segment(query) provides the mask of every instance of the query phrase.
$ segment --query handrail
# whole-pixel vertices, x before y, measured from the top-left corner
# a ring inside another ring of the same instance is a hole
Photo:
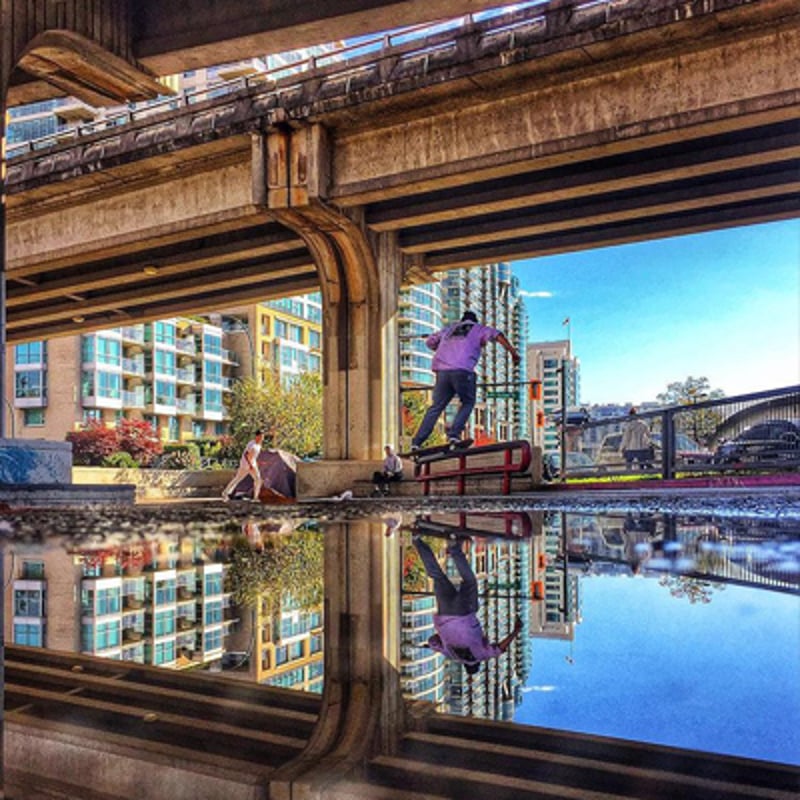
[[[525,473],[531,465],[532,457],[531,444],[526,440],[514,440],[447,452],[420,458],[415,465],[415,480],[422,482],[424,495],[429,495],[432,481],[456,479],[457,485],[457,495],[465,495],[467,477],[479,477],[489,475],[502,475],[502,494],[506,495],[511,493],[512,475]],[[503,464],[470,466],[468,462],[470,458],[500,452],[504,454]],[[453,461],[457,464],[454,468],[431,472],[431,465],[435,463]],[[517,450],[519,454],[516,461],[512,456]]]

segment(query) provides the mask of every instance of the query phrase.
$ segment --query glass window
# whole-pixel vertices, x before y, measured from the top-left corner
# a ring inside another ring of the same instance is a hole
[[[13,640],[15,644],[37,647],[44,647],[43,627],[37,624],[15,623],[13,627]]]
[[[120,613],[121,607],[121,587],[111,587],[109,588],[100,589],[96,592],[95,605],[95,611],[98,616]]]
[[[15,363],[18,365],[35,364],[40,364],[45,362],[45,343],[41,341],[31,342],[15,346]]]
[[[44,373],[40,370],[27,370],[15,373],[15,398],[29,398],[42,397],[44,393]]]
[[[155,383],[155,389],[156,393],[155,402],[161,405],[176,405],[176,385],[167,381],[157,380]]]
[[[222,393],[220,389],[214,389],[208,388],[203,391],[204,405],[207,411],[219,412],[223,411]]]
[[[154,362],[155,372],[162,375],[173,376],[176,374],[176,355],[174,352],[160,349],[156,349],[154,355]]]
[[[45,423],[45,414],[44,409],[38,408],[40,409],[24,409],[23,414],[23,425],[31,427],[42,427]]]
[[[25,560],[22,565],[22,579],[33,580],[44,579],[45,566],[43,561],[29,561]]]
[[[221,334],[207,332],[203,334],[203,348],[204,352],[212,355],[221,356],[222,354],[222,341]]]
[[[161,580],[156,581],[155,592],[155,605],[161,605],[175,603],[176,597],[176,587],[174,579]]]
[[[206,573],[204,581],[204,592],[206,596],[223,594],[223,577],[221,572],[215,572],[213,573]]]
[[[203,647],[203,651],[207,653],[212,651],[221,649],[223,644],[222,629],[215,629],[204,633],[203,640],[204,640]]]
[[[203,363],[204,375],[205,382],[222,385],[222,362],[205,359]]]
[[[171,346],[175,346],[175,338],[176,336],[174,323],[162,321],[154,323],[154,332],[155,342]]]
[[[157,611],[154,617],[154,632],[156,636],[163,636],[175,633],[176,619],[175,610]]]
[[[309,330],[309,346],[316,349],[320,349],[321,345],[321,335],[319,331],[313,330]]]
[[[222,600],[209,602],[205,605],[204,616],[204,624],[209,625],[222,622],[223,616]]]
[[[43,593],[39,589],[33,590],[26,589],[24,590],[14,590],[14,616],[38,617],[43,616]]]

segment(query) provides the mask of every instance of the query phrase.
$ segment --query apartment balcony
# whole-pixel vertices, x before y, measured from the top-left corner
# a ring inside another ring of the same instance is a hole
[[[123,628],[123,644],[131,644],[141,642],[144,637],[144,632],[133,628]]]
[[[134,409],[144,409],[146,406],[145,396],[143,391],[123,391],[122,396],[122,402],[123,408]]]
[[[144,379],[146,372],[144,358],[138,358],[124,357],[122,360],[122,371],[125,378],[136,377]]]
[[[197,412],[197,404],[196,400],[193,396],[191,397],[177,398],[177,414],[179,415],[194,416]]]
[[[177,598],[178,602],[192,600],[197,596],[197,588],[185,585],[181,585],[177,587]]]
[[[143,598],[133,595],[124,595],[123,600],[123,609],[127,611],[139,610],[143,608],[145,604]]]
[[[196,381],[196,375],[194,367],[181,367],[176,370],[176,374],[175,376],[178,383],[189,384],[194,384]]]
[[[188,617],[178,617],[176,621],[177,629],[180,632],[184,632],[196,630],[198,623],[196,619]]]
[[[194,337],[176,338],[175,347],[179,356],[187,356],[193,358],[197,355],[197,346]]]
[[[144,326],[125,326],[120,329],[124,354],[129,356],[143,352],[146,344]]]

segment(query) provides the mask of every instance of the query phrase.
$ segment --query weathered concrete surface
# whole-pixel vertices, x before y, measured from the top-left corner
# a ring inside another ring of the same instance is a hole
[[[0,484],[67,484],[71,483],[72,457],[72,445],[68,442],[63,442],[29,439],[0,439]]]

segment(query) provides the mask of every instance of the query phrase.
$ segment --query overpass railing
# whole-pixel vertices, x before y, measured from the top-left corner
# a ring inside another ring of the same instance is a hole
[[[548,29],[555,26],[578,24],[587,16],[622,15],[627,5],[634,5],[633,0],[548,0],[529,1],[432,23],[405,27],[359,38],[338,47],[301,57],[296,61],[230,80],[215,81],[207,86],[183,91],[179,95],[161,98],[148,103],[114,112],[94,121],[68,126],[52,134],[23,142],[7,143],[5,156],[8,160],[75,141],[81,137],[116,129],[130,123],[218,98],[224,98],[243,90],[254,88],[280,93],[289,91],[306,81],[323,77],[339,79],[368,70],[389,56],[402,60],[415,58],[456,46],[458,39],[466,33],[477,32],[487,41],[504,37],[507,46],[513,48],[522,29],[536,24]]]
[[[695,397],[681,404],[627,415],[596,419],[581,411],[568,413],[553,421],[563,432],[563,451],[566,468],[561,470],[561,459],[552,457],[549,470],[546,463],[545,475],[551,479],[629,475],[650,475],[671,478],[678,474],[734,472],[773,472],[799,470],[800,466],[800,385],[725,398]],[[644,443],[625,438],[625,430],[637,421],[647,429]]]

